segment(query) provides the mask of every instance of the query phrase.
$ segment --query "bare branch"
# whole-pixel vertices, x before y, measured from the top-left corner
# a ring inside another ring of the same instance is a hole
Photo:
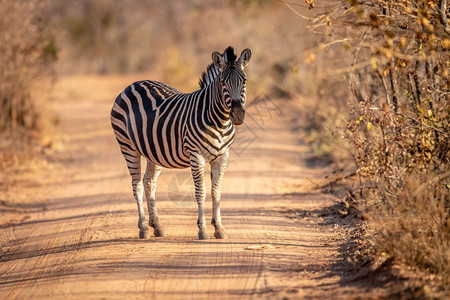
[[[445,31],[448,34],[450,34],[450,26],[448,25],[447,16],[447,0],[440,0],[439,2],[440,18]]]
[[[283,1],[286,6],[293,12],[298,16],[306,20],[312,21],[313,19],[309,17],[307,17],[301,14],[292,7],[289,3],[284,0],[285,1]]]

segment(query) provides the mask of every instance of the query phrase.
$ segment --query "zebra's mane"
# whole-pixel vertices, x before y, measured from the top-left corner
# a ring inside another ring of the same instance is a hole
[[[213,64],[215,63],[211,63],[203,73],[199,81],[200,88],[202,89],[210,85],[214,80],[220,72],[220,70]],[[224,53],[222,55],[229,66],[233,66],[236,61],[237,58],[234,52],[234,51],[233,47],[229,46],[229,47],[225,49]]]
[[[223,55],[225,59],[229,66],[232,66],[235,62],[237,58],[234,52],[234,51],[233,47],[229,46],[225,51]]]
[[[206,71],[203,72],[201,77],[199,80],[199,84],[201,89],[202,89],[208,86],[212,83],[219,73],[220,72],[218,68],[212,63],[207,67]]]

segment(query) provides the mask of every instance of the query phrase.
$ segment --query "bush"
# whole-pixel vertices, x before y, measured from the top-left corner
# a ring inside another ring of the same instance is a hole
[[[323,32],[333,40],[325,42],[341,45],[342,61],[348,83],[355,98],[351,103],[344,135],[349,144],[362,184],[359,205],[364,214],[372,234],[371,239],[377,253],[388,254],[397,261],[434,273],[448,285],[450,275],[450,145],[450,73],[449,11],[446,0],[434,1],[416,0],[412,1],[374,0],[358,1],[336,1],[332,11],[323,11],[315,19],[316,27],[326,28]]]
[[[49,79],[51,74],[51,67],[56,57],[56,48],[51,34],[48,30],[45,14],[43,13],[45,6],[32,1],[20,0],[16,1],[0,0],[0,112],[0,133],[4,136],[3,141],[13,139],[13,142],[23,140],[25,136],[33,135],[39,129],[41,122],[41,112],[46,110],[43,100],[42,94],[46,92],[42,85],[45,79]]]

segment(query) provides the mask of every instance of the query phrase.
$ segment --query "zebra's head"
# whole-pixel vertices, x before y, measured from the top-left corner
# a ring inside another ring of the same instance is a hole
[[[219,83],[224,103],[229,111],[229,115],[231,120],[234,125],[240,125],[244,122],[245,114],[246,90],[246,75],[244,71],[244,68],[250,60],[251,56],[251,50],[247,48],[248,49],[243,50],[239,58],[237,58],[232,47],[228,47],[222,55],[216,51],[212,53],[212,58],[214,65],[221,71],[218,75]]]

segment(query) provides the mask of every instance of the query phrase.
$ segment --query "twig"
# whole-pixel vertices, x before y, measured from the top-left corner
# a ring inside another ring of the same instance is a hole
[[[396,112],[395,114],[405,118],[409,119],[422,126],[426,128],[432,129],[441,133],[445,135],[448,135],[448,132],[446,132],[434,126],[427,125],[420,122],[416,119],[412,117],[405,115],[401,113]]]
[[[286,6],[293,12],[298,16],[306,20],[310,21],[314,20],[312,18],[308,17],[305,16],[296,11],[288,2],[284,1],[283,1]]]
[[[370,65],[372,61],[368,60],[367,61],[361,62],[361,63],[346,67],[335,69],[327,72],[323,72],[323,73],[319,75],[324,76],[338,75],[348,73],[357,70],[362,69]]]
[[[444,31],[449,34],[450,34],[450,26],[448,25],[447,16],[447,0],[440,0],[439,3],[440,14],[440,18],[444,28]]]

